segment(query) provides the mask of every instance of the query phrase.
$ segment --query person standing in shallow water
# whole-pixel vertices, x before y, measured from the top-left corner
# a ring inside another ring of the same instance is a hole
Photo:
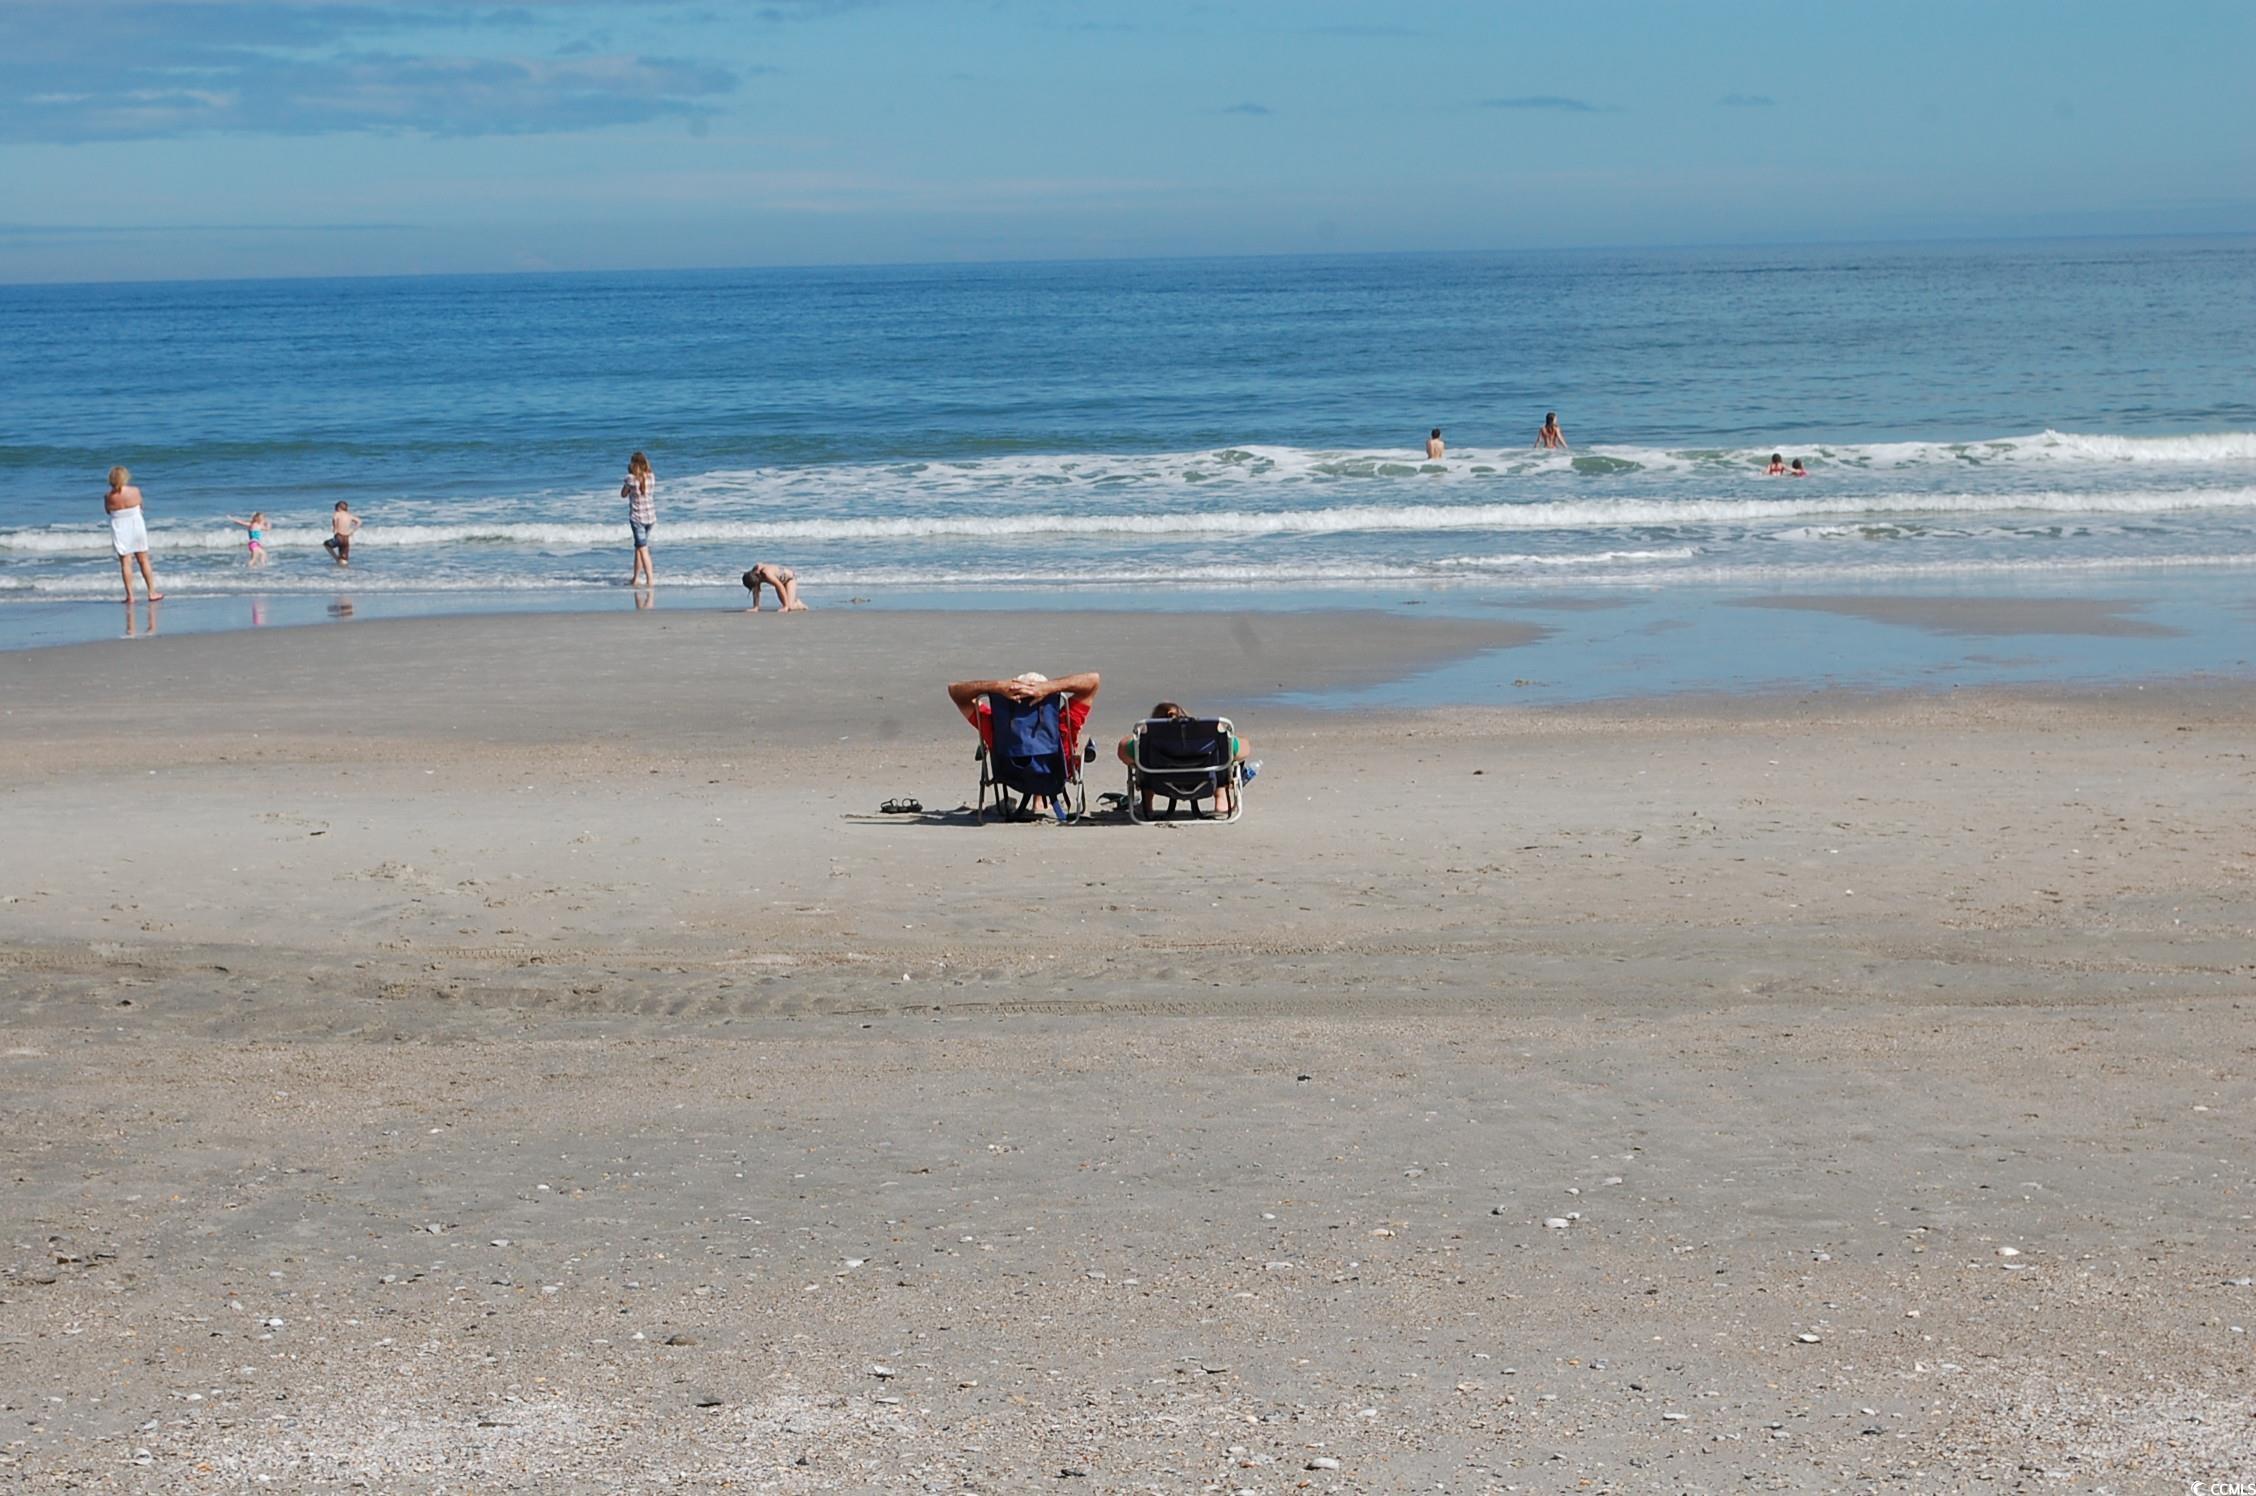
[[[129,469],[115,465],[109,472],[105,508],[123,581],[125,603],[133,602],[133,569],[137,563],[144,582],[144,590],[149,602],[162,601],[163,594],[157,590],[149,555],[142,494],[132,483]]]
[[[339,567],[349,566],[352,541],[362,526],[362,520],[350,513],[348,501],[340,500],[333,506],[332,521],[332,535],[321,544],[332,555],[334,563]]]
[[[1547,449],[1568,450],[1568,445],[1558,424],[1558,419],[1555,411],[1547,413],[1537,438],[1536,446]]]
[[[630,579],[630,586],[648,586],[654,584],[654,573],[649,546],[650,535],[655,523],[654,475],[647,456],[640,450],[631,456],[620,496],[628,501],[628,517],[634,549],[633,574]]]
[[[1432,429],[1425,446],[1426,458],[1431,461],[1438,461],[1443,459],[1446,449],[1442,429],[1437,427]]]

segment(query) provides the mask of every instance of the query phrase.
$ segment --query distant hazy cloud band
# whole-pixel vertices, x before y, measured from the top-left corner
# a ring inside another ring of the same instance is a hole
[[[1521,110],[1578,113],[1596,113],[1617,112],[1614,106],[1600,104],[1574,97],[1547,95],[1492,97],[1480,101],[1480,107],[1497,110]]]
[[[739,73],[713,63],[644,55],[541,33],[576,8],[571,0],[543,0],[533,8],[454,5],[440,0],[401,6],[268,0],[229,5],[187,0],[0,0],[0,141],[69,143],[234,132],[279,135],[411,131],[444,136],[544,133],[711,114],[715,100],[739,86]],[[781,20],[803,12],[773,6]]]

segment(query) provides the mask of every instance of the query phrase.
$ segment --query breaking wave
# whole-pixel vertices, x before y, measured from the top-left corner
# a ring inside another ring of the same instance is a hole
[[[660,544],[869,541],[971,538],[1319,535],[1351,532],[1564,531],[1669,528],[1892,516],[2131,515],[2256,509],[2256,486],[2154,490],[1900,493],[1845,497],[1799,491],[1793,498],[1604,498],[1454,505],[1351,505],[1326,508],[1144,513],[931,514],[893,517],[660,520]],[[617,548],[624,530],[620,523],[498,522],[370,525],[354,542],[356,551],[503,544],[550,552]],[[0,531],[0,552],[99,555],[110,547],[106,529],[89,526]],[[239,531],[178,530],[157,526],[150,535],[159,552],[241,550]],[[278,529],[268,532],[269,550],[317,549],[325,531]]]

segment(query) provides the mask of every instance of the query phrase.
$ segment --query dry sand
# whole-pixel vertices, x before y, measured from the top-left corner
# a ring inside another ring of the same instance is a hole
[[[1328,716],[1261,708],[1261,692],[1385,676],[1522,636],[1509,627],[1316,614],[1181,620],[1016,616],[491,618],[149,641],[0,657],[0,1487],[131,1491],[1094,1490],[2185,1490],[2184,1480],[2256,1480],[2256,1027],[2256,690],[1655,703],[1634,709]],[[1096,667],[1108,675],[1095,726],[1106,741],[1160,694],[1231,708],[1266,764],[1238,826],[969,826],[970,739],[938,689],[950,675]],[[920,796],[926,817],[871,815],[890,794]]]

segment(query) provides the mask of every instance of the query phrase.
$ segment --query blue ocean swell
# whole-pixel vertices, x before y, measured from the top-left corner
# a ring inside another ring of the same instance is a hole
[[[154,286],[0,289],[0,595],[65,595],[106,585],[95,497],[111,461],[135,467],[171,574],[190,588],[245,585],[221,516],[267,508],[281,539],[262,587],[327,586],[311,543],[337,497],[369,515],[364,587],[609,586],[620,566],[617,473],[628,450],[648,449],[661,472],[661,544],[675,578],[726,580],[759,547],[782,545],[814,584],[897,585],[948,578],[1289,580],[1354,573],[1541,578],[1621,552],[1690,552],[1622,561],[1615,573],[2202,560],[2256,551],[2243,491],[2256,470],[2230,439],[2256,429],[2256,251],[2246,239],[2148,243],[1262,260]],[[1519,507],[1557,516],[1555,525],[1265,527],[1264,515]],[[1780,491],[1750,466],[1773,445],[1810,460],[1836,516],[1750,515]],[[1008,526],[1009,519],[1252,515],[1218,531]],[[1544,409],[1561,410],[1581,464],[1539,463],[1524,445]],[[1451,463],[1429,473],[1417,445],[1431,424],[1449,429]],[[2046,431],[2129,440],[2067,453],[2039,450]],[[2203,457],[2135,445],[2172,434],[2213,438]]]

